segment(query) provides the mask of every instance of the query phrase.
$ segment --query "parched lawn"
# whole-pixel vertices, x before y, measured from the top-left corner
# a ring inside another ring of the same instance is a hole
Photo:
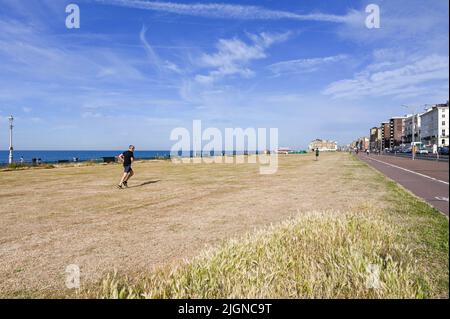
[[[330,211],[310,212],[240,238],[228,241],[214,249],[207,250],[195,258],[175,267],[166,267],[131,278],[123,274],[111,273],[101,282],[82,291],[79,297],[104,298],[448,298],[449,289],[448,274],[448,220],[426,204],[418,200],[392,182],[384,181],[390,190],[388,200],[392,202],[391,208],[381,210],[374,206],[344,211]]]
[[[275,175],[259,175],[255,165],[193,164],[175,165],[167,161],[137,162],[136,169],[137,175],[130,188],[124,191],[113,189],[121,170],[117,165],[63,168],[30,171],[0,172],[0,179],[11,187],[0,191],[0,198],[8,198],[8,202],[0,208],[0,297],[32,297],[169,298],[232,298],[236,297],[299,298],[425,298],[448,297],[448,219],[363,163],[345,153],[322,154],[318,163],[309,155],[280,157],[280,168]],[[80,291],[67,290],[64,285],[64,269],[69,264],[80,265],[82,286]]]

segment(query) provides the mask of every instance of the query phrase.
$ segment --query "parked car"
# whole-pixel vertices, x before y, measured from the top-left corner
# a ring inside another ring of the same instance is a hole
[[[429,154],[429,151],[425,148],[421,148],[417,150],[417,153],[420,154]]]
[[[439,154],[442,155],[449,155],[449,147],[441,147],[439,150]]]
[[[403,153],[410,154],[412,153],[412,148],[410,147],[405,149],[404,148]]]

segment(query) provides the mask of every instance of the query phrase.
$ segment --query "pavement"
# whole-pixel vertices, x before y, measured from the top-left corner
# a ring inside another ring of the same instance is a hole
[[[407,158],[372,154],[368,156],[365,154],[359,154],[358,157],[363,161],[367,163],[391,179],[397,182],[417,196],[423,199],[431,205],[449,217],[449,162],[437,162],[425,160],[414,160]]]
[[[435,161],[449,162],[449,156],[447,155],[440,155],[439,157],[435,154],[416,154],[416,159],[426,160]],[[411,159],[412,154],[404,153],[397,153],[395,154],[391,153],[387,153],[383,155],[392,156],[402,157],[406,158]]]

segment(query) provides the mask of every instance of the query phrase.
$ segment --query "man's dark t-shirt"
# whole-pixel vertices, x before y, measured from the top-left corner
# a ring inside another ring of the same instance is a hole
[[[124,159],[123,165],[126,166],[130,166],[132,164],[131,159],[132,157],[134,161],[134,152],[129,151],[125,151],[122,155],[123,155],[123,161]]]

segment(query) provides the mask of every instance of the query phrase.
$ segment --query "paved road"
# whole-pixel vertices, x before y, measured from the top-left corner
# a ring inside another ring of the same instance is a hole
[[[421,160],[412,161],[411,159],[381,155],[372,155],[368,156],[361,153],[358,157],[384,174],[397,182],[409,190],[416,195],[422,198],[434,207],[449,216],[449,164],[445,162],[436,162]]]

